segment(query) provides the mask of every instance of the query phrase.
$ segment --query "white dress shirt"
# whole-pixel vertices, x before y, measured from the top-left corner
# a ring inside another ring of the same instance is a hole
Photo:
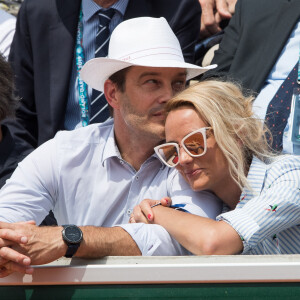
[[[133,207],[146,198],[157,199],[167,196],[171,197],[174,204],[185,204],[184,209],[194,214],[214,218],[220,213],[221,207],[220,201],[213,195],[207,192],[193,192],[176,170],[165,167],[155,155],[150,156],[137,171],[121,157],[114,138],[113,120],[109,120],[104,123],[91,125],[71,131],[61,131],[51,140],[45,143],[24,159],[0,192],[0,220],[10,222],[33,220],[38,224],[43,220],[50,210],[53,211],[59,225],[66,224],[104,226],[105,227],[128,223]],[[132,236],[139,246],[144,255],[162,255],[169,248],[169,255],[183,254],[176,242],[170,242],[171,238],[162,227],[155,225],[130,224],[128,227],[124,227]]]

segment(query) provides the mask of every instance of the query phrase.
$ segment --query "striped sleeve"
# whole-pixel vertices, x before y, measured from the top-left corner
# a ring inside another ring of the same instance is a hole
[[[233,227],[238,233],[243,241],[244,245],[243,254],[246,254],[260,243],[280,232],[300,224],[300,159],[292,156],[284,157],[268,166],[263,182],[262,189],[259,195],[254,196],[241,206],[237,205],[237,209],[220,215],[217,219],[225,221]]]

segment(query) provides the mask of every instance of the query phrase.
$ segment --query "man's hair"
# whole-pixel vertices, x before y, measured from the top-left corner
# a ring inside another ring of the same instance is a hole
[[[177,95],[166,104],[166,110],[169,112],[183,106],[189,106],[196,111],[201,119],[205,122],[207,127],[212,127],[214,136],[217,143],[226,158],[228,162],[230,174],[241,189],[245,186],[249,188],[245,171],[249,168],[251,160],[254,155],[262,160],[274,156],[271,152],[267,142],[266,133],[269,130],[263,125],[261,120],[253,114],[252,107],[254,96],[250,95],[244,95],[241,87],[234,83],[210,79],[198,83],[194,85]]]
[[[126,91],[125,90],[126,75],[129,70],[132,67],[127,67],[115,73],[109,77],[109,81],[110,79],[115,85],[116,83],[117,88],[122,92]]]
[[[18,103],[17,99],[14,95],[14,77],[13,72],[10,66],[10,65],[0,53],[0,122],[6,118],[9,117],[14,117],[15,115],[15,111]]]
[[[115,85],[116,83],[117,88],[122,92],[126,91],[125,90],[126,75],[128,71],[131,67],[127,67],[115,73],[109,77],[109,81],[110,79]],[[113,117],[113,108],[109,105],[110,116]]]

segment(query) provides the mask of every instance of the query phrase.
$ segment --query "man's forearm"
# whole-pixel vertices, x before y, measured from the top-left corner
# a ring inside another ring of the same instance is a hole
[[[105,256],[140,256],[141,252],[135,242],[131,237],[125,230],[120,227],[115,227],[111,228],[88,226],[83,226],[85,227],[80,227],[83,233],[83,240],[75,255],[75,256],[85,258],[99,258]]]
[[[3,260],[12,261],[16,263],[26,265],[23,262],[25,256],[29,258],[31,265],[43,264],[51,262],[65,255],[67,251],[67,244],[63,241],[62,234],[62,226],[48,227],[49,226],[41,227],[26,223],[13,224],[0,222],[0,256]],[[127,255],[141,255],[139,248],[131,237],[126,231],[119,227],[110,228],[106,228],[90,226],[83,226],[81,229],[83,233],[83,240],[75,256],[85,258],[98,258],[110,255],[120,256]],[[22,243],[20,241],[21,237],[26,237],[26,242]]]

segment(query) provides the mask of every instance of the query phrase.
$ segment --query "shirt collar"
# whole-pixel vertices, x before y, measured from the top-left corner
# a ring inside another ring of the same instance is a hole
[[[110,132],[107,140],[105,144],[103,152],[101,161],[102,165],[104,165],[104,161],[109,158],[114,157],[121,159],[121,155],[119,151],[118,147],[115,140],[114,131],[114,125],[113,125]]]
[[[103,152],[101,161],[102,165],[104,165],[104,161],[112,157],[116,157],[121,160],[122,160],[122,158],[117,145],[116,142],[114,132],[114,124],[112,127],[105,145]],[[161,164],[161,169],[162,169],[166,168],[165,164],[162,163],[156,154],[155,152],[151,157],[146,160],[152,161],[154,159],[158,160]],[[112,122],[113,125],[113,121],[111,120],[104,122]]]
[[[92,0],[82,0],[82,7],[83,17],[85,21],[87,21],[95,14],[101,9],[103,9],[102,7],[97,4]],[[114,8],[116,10],[123,16],[124,16],[128,3],[129,0],[119,0],[110,7],[110,8]]]

